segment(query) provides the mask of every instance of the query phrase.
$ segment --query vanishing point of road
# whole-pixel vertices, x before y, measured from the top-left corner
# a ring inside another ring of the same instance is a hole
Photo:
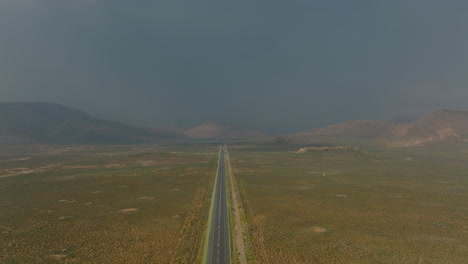
[[[212,215],[209,232],[208,253],[206,264],[230,264],[230,246],[229,223],[228,217],[226,188],[225,165],[224,154],[225,150],[224,145],[221,148],[218,167],[216,185],[212,211]]]

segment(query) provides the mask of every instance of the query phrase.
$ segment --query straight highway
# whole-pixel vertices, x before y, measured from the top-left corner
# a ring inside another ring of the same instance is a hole
[[[206,264],[230,264],[230,246],[229,223],[229,219],[227,207],[226,182],[224,153],[225,149],[223,144],[220,152],[216,184],[213,206],[212,211],[211,222],[209,226],[210,230],[208,246],[208,255]]]

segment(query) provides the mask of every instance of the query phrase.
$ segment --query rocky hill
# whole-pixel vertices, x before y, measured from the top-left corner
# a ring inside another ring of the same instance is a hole
[[[341,137],[367,139],[372,140],[377,143],[383,144],[390,147],[400,147],[424,145],[433,142],[443,141],[449,139],[455,139],[468,140],[468,111],[455,111],[440,109],[412,123],[397,123],[375,120],[360,120],[341,123],[314,130],[283,136],[273,140],[272,143],[281,143],[306,142],[322,137]]]
[[[468,139],[468,111],[455,111],[440,109],[425,117],[412,123],[400,124],[391,130],[391,134],[387,135],[388,144],[392,146],[406,146],[421,145],[432,142],[442,141],[448,139]]]

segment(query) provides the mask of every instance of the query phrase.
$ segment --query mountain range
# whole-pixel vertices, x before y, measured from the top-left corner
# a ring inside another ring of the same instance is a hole
[[[284,144],[284,143],[305,142],[312,141],[321,137],[348,138],[357,138],[371,140],[375,143],[384,145],[388,147],[400,147],[419,146],[448,139],[468,140],[468,111],[457,111],[440,109],[412,123],[398,123],[376,120],[363,120],[349,121],[313,130],[282,136],[271,141],[271,143]]]
[[[33,103],[0,103],[0,145],[38,143],[66,144],[117,143],[135,143],[156,140],[193,138],[214,139],[249,138],[260,138],[267,136],[263,133],[255,130],[219,122],[209,121],[192,128],[178,131],[174,130],[145,128],[97,118],[77,109],[53,103],[37,102]],[[269,141],[274,144],[307,144],[322,138],[340,139],[347,138],[357,138],[388,147],[399,147],[418,146],[450,139],[461,140],[468,142],[468,111],[457,111],[440,109],[412,123],[399,123],[376,120],[358,120],[345,122],[317,129],[281,136]]]
[[[124,124],[117,122],[95,118],[79,110],[69,107],[53,103],[34,102],[32,103],[0,103],[0,144],[23,143],[31,143],[35,142],[44,143],[56,143],[60,144],[71,143],[116,143],[139,142],[157,138],[174,138],[181,137],[181,134],[173,131],[158,130],[138,127]]]
[[[79,144],[136,143],[157,140],[193,138],[198,139],[215,139],[261,137],[266,135],[258,131],[220,122],[209,121],[192,128],[184,130],[154,129],[135,126],[93,117],[83,111],[59,104],[43,102],[12,102],[10,103],[0,103],[0,145],[30,144],[37,143],[66,144]]]

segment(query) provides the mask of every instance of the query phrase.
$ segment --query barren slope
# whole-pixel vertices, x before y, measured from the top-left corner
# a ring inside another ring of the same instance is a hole
[[[428,143],[442,141],[451,139],[468,140],[468,111],[453,111],[440,109],[412,123],[394,123],[385,121],[373,120],[364,120],[350,121],[337,124],[318,129],[279,137],[270,142],[277,143],[311,142],[322,137],[349,138],[358,138],[362,140],[368,140],[378,144],[383,144],[390,147],[399,147],[423,145]]]

